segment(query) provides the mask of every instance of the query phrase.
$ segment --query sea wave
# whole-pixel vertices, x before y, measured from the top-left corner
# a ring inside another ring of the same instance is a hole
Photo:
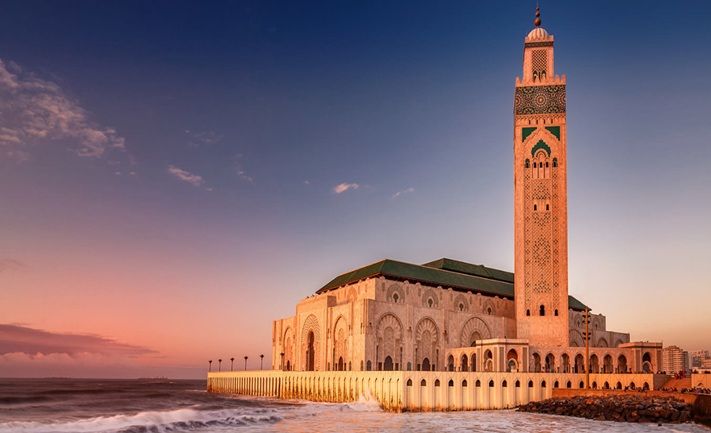
[[[123,414],[105,417],[96,417],[76,421],[57,423],[23,422],[14,422],[0,423],[0,433],[170,433],[203,429],[207,427],[218,427],[245,426],[277,422],[283,418],[276,411],[262,410],[251,413],[240,410],[232,410],[204,411],[193,409],[178,409],[167,411],[153,411],[141,412],[130,415]]]

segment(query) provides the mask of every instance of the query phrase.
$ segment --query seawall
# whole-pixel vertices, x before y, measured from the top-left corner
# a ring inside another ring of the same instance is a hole
[[[356,401],[362,396],[377,400],[384,409],[392,411],[446,411],[504,409],[553,397],[553,389],[584,389],[585,374],[525,373],[521,372],[503,373],[490,372],[348,371],[303,372],[285,371],[208,372],[207,388],[209,392],[267,397],[282,399],[298,399],[322,402],[343,402]],[[661,381],[651,374],[590,374],[590,384],[599,387],[644,388],[655,389]]]

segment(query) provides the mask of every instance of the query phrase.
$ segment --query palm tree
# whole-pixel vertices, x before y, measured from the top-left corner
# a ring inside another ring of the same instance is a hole
[[[234,357],[231,357],[230,359],[231,363],[231,367],[230,371],[234,371],[233,370]]]
[[[244,356],[245,366],[244,368],[245,370],[246,371],[248,356]]]
[[[260,370],[264,369],[263,368],[263,362],[264,354],[260,354]]]
[[[221,365],[222,359],[218,359],[218,371],[221,371]]]
[[[211,360],[207,361],[209,362],[209,371],[211,371],[211,365],[213,361]]]

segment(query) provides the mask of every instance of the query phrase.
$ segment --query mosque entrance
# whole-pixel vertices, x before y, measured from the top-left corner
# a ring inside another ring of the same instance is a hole
[[[306,371],[315,371],[315,359],[314,338],[314,334],[312,330],[308,335],[307,341],[306,362]]]
[[[387,356],[384,361],[384,370],[387,371],[393,371],[393,362],[392,357],[388,356]]]

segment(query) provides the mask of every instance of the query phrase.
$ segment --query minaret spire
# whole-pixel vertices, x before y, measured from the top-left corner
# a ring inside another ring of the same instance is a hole
[[[541,14],[540,12],[540,8],[537,1],[537,3],[535,15],[534,24],[536,27],[540,27],[542,22],[541,17],[540,19]]]

